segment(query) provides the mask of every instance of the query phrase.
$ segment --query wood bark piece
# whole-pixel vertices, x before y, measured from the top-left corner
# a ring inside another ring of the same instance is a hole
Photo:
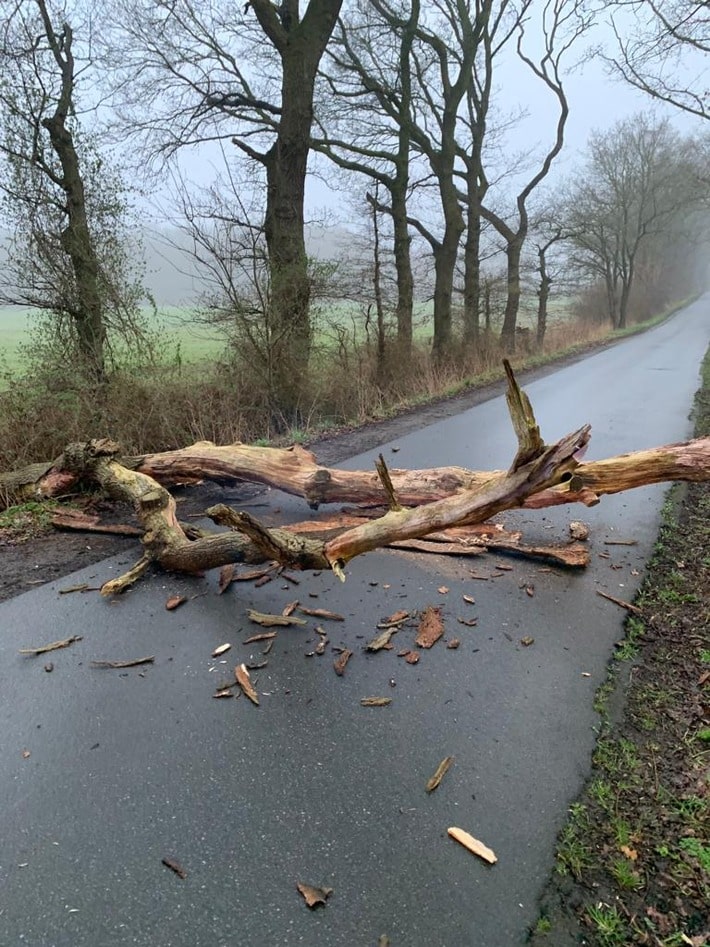
[[[428,780],[425,788],[427,793],[430,793],[437,789],[446,773],[447,773],[454,761],[454,756],[447,756],[441,761],[432,777]]]
[[[25,654],[38,655],[65,648],[78,641],[82,640],[82,636],[75,635],[41,646],[34,648],[20,649],[19,654]]]
[[[493,850],[467,832],[457,827],[450,827],[447,831],[450,836],[466,848],[471,852],[490,864],[495,864],[498,860]]]

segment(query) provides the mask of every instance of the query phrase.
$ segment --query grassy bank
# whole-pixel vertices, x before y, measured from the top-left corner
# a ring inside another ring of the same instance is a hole
[[[541,914],[530,940],[536,947],[581,944],[615,947],[628,944],[645,944],[657,947],[702,947],[710,942],[710,654],[710,483],[678,485],[670,489],[664,509],[663,523],[645,581],[635,602],[641,613],[627,619],[625,639],[620,641],[606,681],[596,698],[603,720],[593,760],[593,774],[582,796],[570,808],[570,819],[559,839],[556,875],[543,899]],[[703,364],[702,386],[695,399],[696,436],[710,435],[710,350]]]

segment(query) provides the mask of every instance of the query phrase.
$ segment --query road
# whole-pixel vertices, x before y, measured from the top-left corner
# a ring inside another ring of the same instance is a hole
[[[393,947],[505,947],[523,943],[554,862],[555,838],[587,776],[598,718],[592,702],[622,627],[624,612],[595,594],[598,588],[631,599],[654,543],[665,488],[656,486],[605,499],[598,507],[510,513],[505,522],[522,528],[530,543],[565,539],[570,518],[590,523],[592,566],[581,575],[509,558],[510,571],[496,570],[497,557],[472,561],[383,552],[354,561],[344,585],[328,574],[302,576],[297,587],[279,580],[258,588],[244,582],[217,596],[215,574],[193,580],[155,574],[115,602],[58,590],[86,582],[94,585],[123,570],[130,560],[119,556],[0,605],[0,945],[42,947],[234,947],[374,947],[385,934]],[[653,331],[618,344],[527,386],[548,442],[589,421],[593,426],[590,459],[686,438],[700,362],[710,339],[710,299],[705,297]],[[506,467],[516,447],[502,398],[496,397],[465,413],[431,425],[383,448],[397,466],[460,464],[474,468]],[[256,629],[244,617],[247,606],[274,613],[292,599],[343,613],[346,622],[324,621],[331,642],[355,652],[341,678],[332,670],[335,654],[307,657],[317,639],[313,626],[280,630],[265,668],[255,672],[261,704],[211,698],[217,684],[240,661],[260,661],[262,644],[241,644]],[[399,631],[393,652],[364,653],[377,621],[400,609],[442,604],[448,636],[463,639],[457,651],[438,644],[411,667],[396,655],[414,631]],[[451,825],[463,827],[495,850],[499,862],[489,867],[446,836]],[[334,888],[327,905],[311,912],[296,891],[296,881]],[[34,659],[17,650],[73,635],[84,638],[66,649]],[[155,664],[122,671],[93,668],[91,660],[123,660],[155,654]],[[456,757],[438,790],[427,796],[424,787],[441,758]],[[302,503],[278,495],[279,517],[304,516]],[[200,595],[172,613],[164,608],[169,594]],[[362,707],[362,696],[391,696],[387,707]],[[209,654],[226,640],[234,644],[222,665]],[[347,461],[350,469],[371,465],[375,451]],[[184,880],[160,863],[166,856],[188,872]],[[634,539],[636,546],[604,545],[614,539]],[[457,623],[457,617],[478,617],[475,628]]]

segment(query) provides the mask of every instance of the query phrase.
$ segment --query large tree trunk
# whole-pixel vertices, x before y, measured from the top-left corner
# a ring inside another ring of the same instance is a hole
[[[518,232],[506,244],[507,272],[507,291],[506,304],[500,340],[504,352],[512,354],[515,350],[515,335],[521,294],[520,277],[521,257],[524,240],[524,236]]]
[[[61,246],[70,261],[75,282],[77,304],[72,314],[80,357],[88,377],[100,385],[105,379],[105,365],[104,352],[106,336],[98,262],[88,223],[84,184],[78,155],[73,135],[67,123],[74,107],[75,78],[72,45],[73,34],[70,26],[65,23],[59,36],[55,32],[45,4],[42,0],[38,5],[44,24],[49,45],[61,74],[61,90],[54,113],[41,121],[48,134],[52,147],[59,161],[62,173],[57,182],[66,197],[65,209],[67,224],[61,235]]]
[[[408,182],[397,179],[391,190],[392,206],[391,210],[394,234],[394,257],[397,285],[397,306],[396,310],[398,355],[406,367],[411,357],[413,330],[413,316],[414,282],[411,263],[411,240],[407,218],[406,190]]]

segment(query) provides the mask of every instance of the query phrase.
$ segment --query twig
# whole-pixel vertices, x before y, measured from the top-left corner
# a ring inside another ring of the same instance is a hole
[[[74,635],[65,639],[59,640],[49,644],[35,648],[22,649],[18,652],[21,654],[27,654],[38,655],[67,647],[76,642],[82,640],[82,636]]]
[[[154,662],[156,656],[148,656],[142,658],[125,661],[105,661],[101,660],[95,661],[91,661],[91,666],[98,668],[104,668],[119,669],[131,667]]]
[[[642,610],[638,607],[632,604],[611,595],[600,590],[596,590],[597,594],[604,598],[621,607],[635,614],[642,614]]]

